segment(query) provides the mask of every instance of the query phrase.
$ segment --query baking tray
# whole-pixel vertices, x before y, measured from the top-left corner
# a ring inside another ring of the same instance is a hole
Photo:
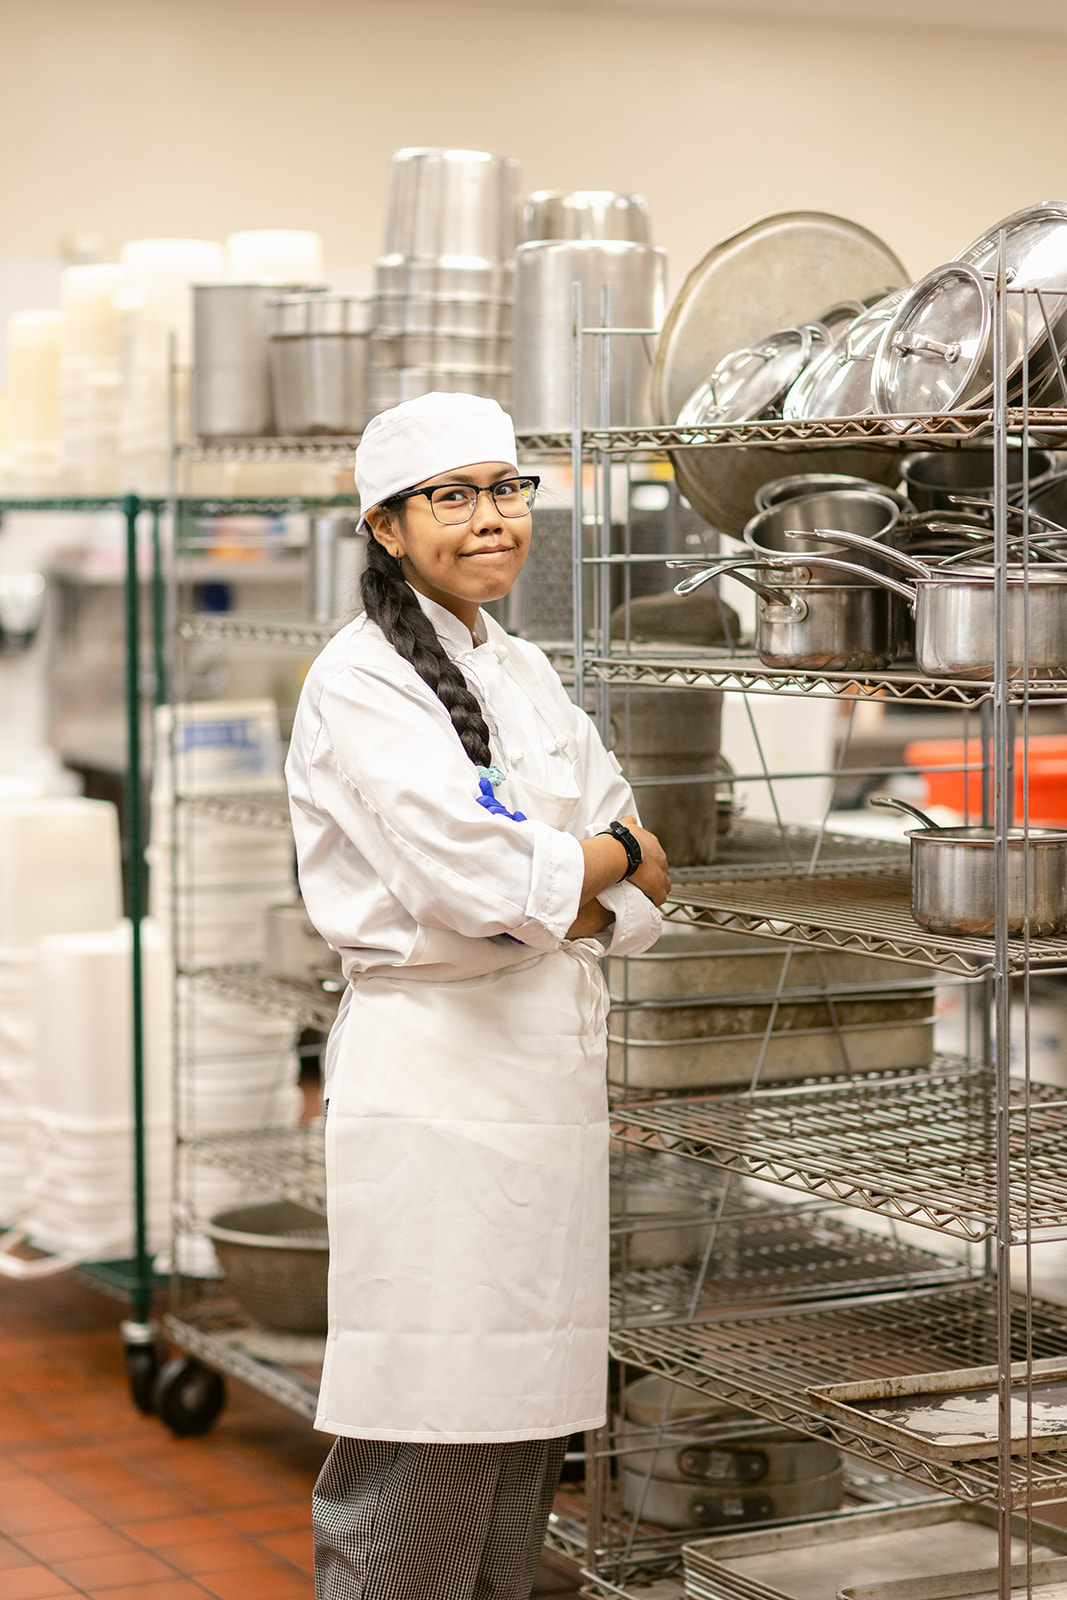
[[[824,1600],[846,1586],[896,1580],[927,1583],[941,1575],[956,1583],[962,1570],[971,1571],[977,1564],[996,1562],[998,1547],[998,1515],[995,1507],[939,1498],[912,1505],[846,1511],[807,1523],[719,1535],[687,1543],[683,1551],[687,1593],[704,1600]],[[1067,1531],[1037,1523],[1033,1529],[1034,1559],[1047,1560],[1067,1555]],[[1012,1517],[1013,1559],[1025,1559],[1027,1532],[1026,1518]]]
[[[838,1600],[999,1600],[998,1568],[994,1567],[944,1576],[846,1587],[838,1591]],[[1061,1558],[1047,1561],[1035,1561],[1030,1570],[1024,1563],[1011,1567],[1011,1592],[1037,1600],[1067,1600],[1067,1560]]]
[[[999,1447],[998,1367],[982,1366],[914,1375],[871,1378],[849,1383],[807,1389],[818,1410],[846,1422],[854,1431],[904,1447],[913,1455],[938,1464],[996,1457]],[[1012,1455],[1067,1448],[1067,1355],[1012,1364]],[[1032,1374],[1032,1409],[1028,1402],[1028,1374]]]

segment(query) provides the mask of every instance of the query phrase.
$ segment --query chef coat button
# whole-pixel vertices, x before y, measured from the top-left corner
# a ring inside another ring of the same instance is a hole
[[[494,647],[494,654],[498,662],[502,662],[506,659],[508,652],[507,647],[502,645],[498,645]]]
[[[524,760],[524,752],[520,750],[512,751],[511,762],[513,766],[521,765]]]

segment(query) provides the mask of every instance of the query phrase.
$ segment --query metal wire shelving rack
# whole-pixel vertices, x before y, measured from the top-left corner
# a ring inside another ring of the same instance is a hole
[[[868,1278],[847,1301],[812,1274],[811,1303],[763,1307],[732,1287],[713,1315],[711,1245],[697,1269],[625,1274],[616,1285],[611,1351],[623,1368],[661,1375],[763,1419],[836,1442],[845,1451],[924,1488],[999,1507],[1002,1598],[1010,1593],[1009,1513],[1067,1499],[1067,1457],[1051,1453],[1012,1456],[1008,1421],[1011,1361],[1067,1352],[1067,1310],[1011,1290],[1011,1253],[1022,1246],[1029,1286],[1031,1245],[1066,1237],[1067,1169],[1061,1170],[1063,1093],[1030,1081],[1027,1039],[1022,1078],[1009,1079],[1012,987],[1032,971],[1063,972],[1067,939],[1009,939],[1004,904],[1011,748],[1032,707],[1067,701],[1067,683],[1016,681],[1007,674],[1006,620],[1007,440],[1055,448],[1067,438],[1067,412],[1006,405],[1003,275],[996,284],[995,395],[990,408],[953,417],[846,419],[834,424],[769,422],[703,430],[594,428],[530,441],[546,455],[570,447],[576,485],[580,462],[591,459],[596,543],[591,559],[575,509],[575,697],[592,699],[606,729],[614,690],[659,687],[863,700],[981,712],[991,822],[998,836],[999,909],[993,938],[933,937],[911,917],[908,863],[872,846],[861,860],[835,860],[803,845],[745,865],[717,861],[712,871],[679,873],[668,911],[670,919],[782,942],[782,948],[854,952],[912,964],[980,986],[994,1017],[972,1061],[936,1060],[923,1072],[848,1077],[826,1082],[757,1088],[758,1070],[747,1092],[615,1094],[611,1110],[613,1136],[645,1164],[652,1155],[702,1166],[719,1179],[767,1180],[828,1204],[840,1203],[979,1247],[977,1276],[968,1284],[911,1285],[895,1293]],[[666,650],[612,639],[607,570],[622,562],[611,543],[612,470],[636,452],[783,444],[818,447],[846,443],[929,449],[984,442],[995,460],[995,582],[999,608],[994,669],[984,680],[929,679],[905,665],[874,673],[771,669],[738,647]],[[938,1466],[828,1419],[811,1405],[809,1386],[980,1364],[1000,1367],[1001,1443],[989,1460]],[[611,1427],[587,1439],[587,1501],[568,1531],[574,1549],[583,1529],[589,1593],[626,1595],[633,1577],[676,1570],[669,1552],[699,1533],[668,1535],[621,1511],[610,1485],[610,1464],[619,1451]],[[704,1201],[715,1244],[726,1237],[722,1194]],[[594,566],[592,615],[583,614],[584,572]]]

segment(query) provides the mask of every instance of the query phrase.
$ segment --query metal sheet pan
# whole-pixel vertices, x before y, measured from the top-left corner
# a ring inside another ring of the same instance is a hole
[[[994,1567],[943,1576],[846,1587],[838,1591],[838,1600],[999,1600],[998,1569]],[[1061,1558],[1047,1561],[1035,1561],[1030,1572],[1025,1564],[1013,1565],[1011,1569],[1011,1592],[1037,1600],[1067,1600],[1067,1560]]]
[[[893,1580],[924,1581],[941,1573],[956,1582],[960,1571],[997,1558],[997,1513],[994,1507],[937,1498],[916,1505],[848,1511],[804,1524],[720,1535],[686,1544],[684,1551],[687,1591],[695,1596],[737,1600],[823,1600],[845,1586]],[[1033,1536],[1034,1557],[1038,1561],[1067,1555],[1067,1531],[1037,1524]],[[1012,1519],[1013,1555],[1021,1561],[1025,1556],[1027,1524],[1021,1516]]]
[[[902,1446],[912,1454],[939,1464],[996,1457],[998,1450],[998,1369],[993,1365],[922,1374],[886,1377],[807,1390],[820,1411],[846,1421],[856,1432]],[[1033,1362],[1031,1369],[1023,1361],[1012,1365],[1012,1454],[1058,1450],[1067,1446],[1067,1357],[1052,1357]],[[1032,1371],[1032,1406],[1028,1404],[1027,1371]]]

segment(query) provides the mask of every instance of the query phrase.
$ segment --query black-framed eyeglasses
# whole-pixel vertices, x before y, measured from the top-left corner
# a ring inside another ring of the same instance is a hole
[[[480,494],[489,493],[497,510],[504,518],[517,518],[523,516],[532,508],[540,482],[539,476],[532,475],[505,479],[483,488],[463,483],[446,483],[403,491],[390,498],[402,500],[422,495],[427,497],[434,516],[438,522],[448,525],[464,524],[474,516]]]

